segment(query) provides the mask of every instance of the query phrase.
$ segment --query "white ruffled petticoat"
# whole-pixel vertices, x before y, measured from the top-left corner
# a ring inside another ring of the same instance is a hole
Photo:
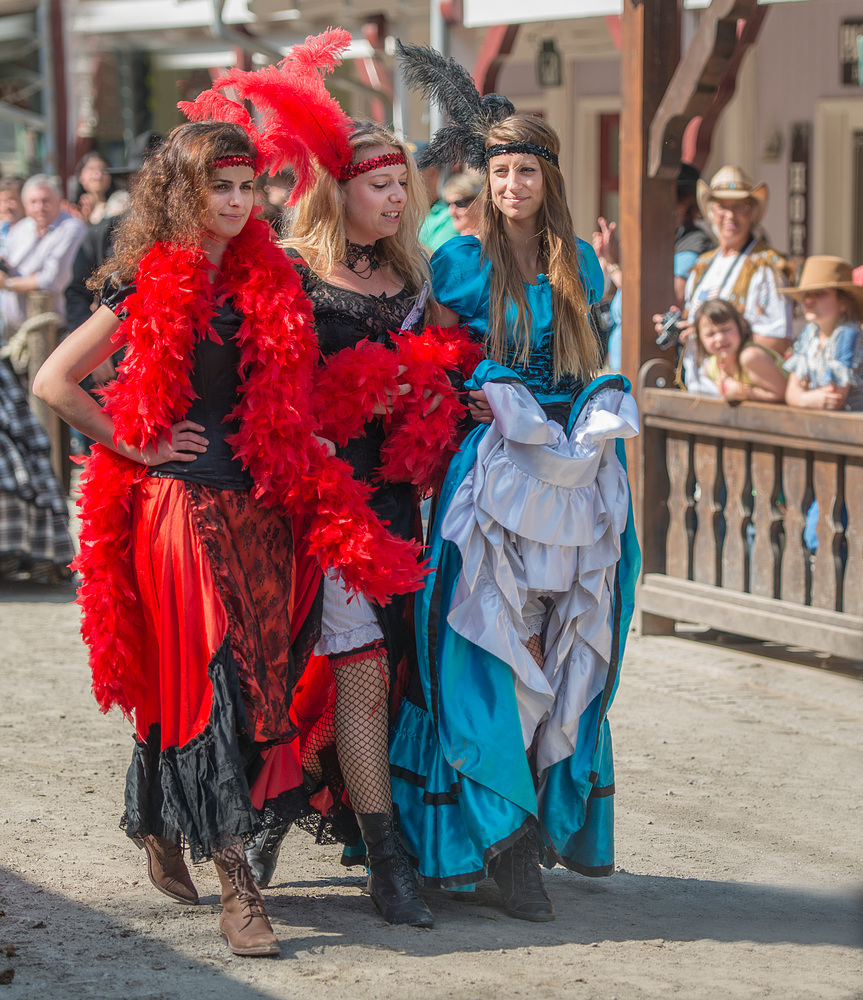
[[[535,744],[539,772],[574,753],[580,715],[605,684],[611,652],[614,577],[629,506],[629,490],[625,471],[615,452],[615,440],[638,434],[638,411],[631,394],[615,389],[602,390],[586,404],[568,439],[561,425],[548,419],[524,385],[487,382],[483,387],[495,418],[478,446],[477,461],[458,488],[443,520],[441,534],[457,546],[464,562],[447,620],[452,628],[467,639],[512,666],[525,748]],[[524,645],[529,633],[524,614],[535,614],[540,599],[547,608],[543,632],[544,666],[540,668]]]

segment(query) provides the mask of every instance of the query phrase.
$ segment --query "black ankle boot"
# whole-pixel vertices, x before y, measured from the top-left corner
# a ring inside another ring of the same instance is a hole
[[[433,927],[433,917],[420,895],[417,876],[410,861],[406,847],[391,818],[385,813],[355,814],[366,846],[369,872],[368,888],[374,903],[383,918],[390,924],[406,924],[417,927],[429,928]]]
[[[253,877],[254,881],[259,888],[267,888],[274,874],[282,843],[290,827],[290,823],[282,826],[262,830],[246,848],[245,852]]]
[[[544,887],[538,859],[538,853],[532,833],[527,833],[496,857],[489,866],[490,873],[500,888],[505,911],[512,916],[521,919],[538,922],[552,921],[555,917],[554,908]]]

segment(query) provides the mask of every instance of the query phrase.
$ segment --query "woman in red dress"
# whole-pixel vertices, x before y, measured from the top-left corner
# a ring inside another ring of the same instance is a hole
[[[296,738],[288,712],[296,679],[291,648],[294,556],[291,517],[303,512],[319,563],[373,598],[417,586],[416,547],[395,538],[394,563],[385,550],[389,536],[369,508],[357,505],[351,467],[332,456],[331,443],[313,436],[312,385],[319,356],[310,307],[297,274],[264,223],[251,217],[259,152],[244,126],[202,120],[177,127],[144,167],[112,258],[95,278],[105,281],[101,307],[57,349],[38,375],[34,391],[71,424],[97,442],[84,472],[80,560],[83,632],[89,645],[95,695],[104,711],[115,704],[134,719],[136,742],[126,788],[125,830],[148,854],[150,879],[159,890],[183,904],[198,901],[180,846],[186,843],[193,861],[214,860],[222,886],[221,932],[235,955],[275,955],[280,951],[242,845],[262,828],[291,821],[308,808],[300,770],[266,767],[266,751]],[[129,346],[124,364],[103,409],[77,384],[124,342]],[[356,540],[370,538],[374,559]]]

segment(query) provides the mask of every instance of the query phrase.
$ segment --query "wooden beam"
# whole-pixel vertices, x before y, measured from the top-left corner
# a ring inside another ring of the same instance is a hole
[[[827,652],[839,656],[859,660],[863,637],[863,617],[801,605],[748,593],[739,593],[708,585],[658,574],[645,574],[639,590],[639,609],[643,612],[660,618],[701,623],[720,630]]]
[[[705,12],[686,54],[677,66],[670,83],[650,123],[647,169],[650,178],[661,176],[676,178],[681,160],[684,131],[693,117],[706,114],[722,81],[737,44],[738,21],[752,17],[757,12],[757,0],[714,0]]]
[[[511,53],[519,30],[519,24],[499,25],[489,27],[482,42],[474,67],[473,76],[480,94],[484,95],[494,92],[497,82],[497,77],[504,61],[503,57]]]
[[[677,4],[666,0],[624,0],[622,38],[622,95],[620,175],[621,206],[619,224],[623,281],[622,316],[622,370],[635,386],[642,362],[662,354],[656,346],[651,315],[666,309],[673,302],[673,259],[675,179],[649,179],[646,171],[648,127],[672,77],[679,58],[679,21]],[[637,495],[641,482],[641,458],[637,445],[627,449],[633,490]]]
[[[709,156],[713,132],[722,112],[734,95],[737,77],[742,61],[750,46],[754,44],[770,7],[762,5],[757,8],[754,14],[745,21],[738,24],[737,44],[709,107],[703,116],[696,116],[686,126],[682,141],[681,160],[693,164],[701,171]]]
[[[50,0],[50,52],[53,65],[53,93],[46,95],[46,99],[54,103],[56,163],[53,170],[63,181],[71,175],[73,165],[70,161],[70,142],[68,117],[67,70],[67,56],[63,6],[60,0]]]

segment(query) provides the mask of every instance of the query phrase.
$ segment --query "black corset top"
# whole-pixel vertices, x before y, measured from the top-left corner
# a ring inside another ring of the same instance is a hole
[[[160,478],[175,478],[221,489],[247,490],[253,486],[253,480],[236,458],[226,438],[238,431],[239,421],[226,419],[238,402],[240,353],[237,336],[243,317],[228,297],[216,299],[216,308],[210,322],[210,327],[195,344],[192,370],[190,377],[194,397],[184,418],[202,425],[209,444],[206,451],[191,462],[172,461],[152,468],[148,474]],[[122,302],[134,289],[134,285],[113,285],[110,278],[102,294],[102,303],[110,308],[121,318],[125,318]]]

